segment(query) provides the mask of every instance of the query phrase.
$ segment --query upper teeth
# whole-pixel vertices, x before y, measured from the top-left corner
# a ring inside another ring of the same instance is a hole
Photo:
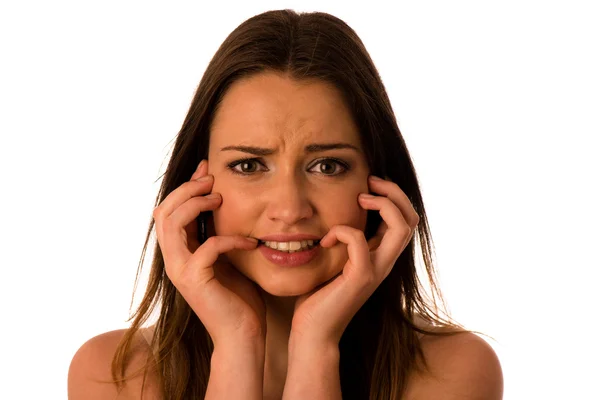
[[[301,241],[280,242],[270,241],[265,241],[265,245],[271,248],[278,250],[290,250],[292,251],[313,246],[315,240],[303,240]]]

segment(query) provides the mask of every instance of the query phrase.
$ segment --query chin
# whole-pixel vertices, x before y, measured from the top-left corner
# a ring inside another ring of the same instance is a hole
[[[315,274],[314,270],[304,271],[293,271],[297,273],[285,273],[278,275],[272,275],[268,277],[261,276],[254,280],[261,289],[273,296],[283,297],[298,296],[306,294],[328,281],[337,274],[331,275],[331,271],[326,277],[321,274]]]
[[[273,296],[282,297],[289,297],[300,296],[309,293],[319,285],[303,285],[296,282],[289,282],[291,284],[287,285],[259,284],[261,289]]]

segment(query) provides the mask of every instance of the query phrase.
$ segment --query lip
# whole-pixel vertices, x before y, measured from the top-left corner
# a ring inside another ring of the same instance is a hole
[[[297,267],[308,264],[318,256],[323,249],[318,245],[311,249],[292,253],[289,253],[276,250],[261,244],[258,248],[261,254],[269,261],[274,264],[284,267]]]
[[[271,241],[286,242],[290,241],[313,240],[319,240],[322,238],[316,235],[308,234],[303,234],[300,233],[296,234],[272,234],[257,238],[263,242],[267,241]]]

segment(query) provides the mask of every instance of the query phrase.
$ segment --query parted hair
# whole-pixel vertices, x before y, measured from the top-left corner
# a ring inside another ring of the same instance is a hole
[[[413,239],[397,260],[391,272],[352,319],[340,339],[340,380],[343,399],[399,400],[406,386],[408,374],[414,369],[423,372],[429,370],[416,332],[428,335],[448,335],[468,331],[450,317],[437,283],[432,239],[416,173],[383,83],[373,62],[358,35],[342,20],[324,12],[299,13],[288,9],[260,13],[241,23],[223,42],[206,68],[176,139],[156,200],[156,207],[173,191],[189,179],[200,161],[207,158],[211,123],[225,93],[234,81],[263,72],[277,72],[297,81],[317,79],[333,85],[339,90],[356,124],[371,173],[395,182],[410,200],[420,219]],[[130,323],[113,356],[111,368],[113,382],[119,390],[130,376],[144,372],[144,381],[150,366],[157,371],[161,391],[165,399],[204,399],[208,383],[213,343],[203,324],[168,278],[159,244],[155,241],[148,284],[141,302],[129,319]],[[159,311],[151,344],[155,357],[149,356],[144,369],[126,374],[136,334],[155,310]],[[367,239],[373,236],[382,219],[377,212],[369,211],[365,233]],[[155,224],[151,219],[139,262],[134,293]],[[422,276],[428,281],[429,289],[419,279],[415,260],[422,261]],[[414,315],[426,321],[432,329],[415,326]]]

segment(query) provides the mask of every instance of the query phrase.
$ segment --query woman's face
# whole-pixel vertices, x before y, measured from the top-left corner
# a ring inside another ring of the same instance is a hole
[[[222,205],[213,212],[216,235],[239,235],[262,239],[269,235],[306,234],[320,239],[335,225],[342,224],[365,231],[367,211],[359,206],[358,193],[368,193],[367,179],[369,171],[357,128],[340,95],[334,87],[320,81],[303,81],[299,83],[276,73],[263,73],[234,83],[225,95],[211,127],[208,163],[208,173],[214,176],[213,192],[222,194]],[[335,276],[341,271],[348,258],[345,244],[339,243],[328,249],[316,246],[309,261],[304,262],[302,257],[295,257],[290,263],[290,254],[272,250],[260,243],[256,250],[232,250],[225,255],[237,269],[267,292],[276,296],[294,296],[306,293]],[[323,148],[318,145],[340,144],[339,148]]]

